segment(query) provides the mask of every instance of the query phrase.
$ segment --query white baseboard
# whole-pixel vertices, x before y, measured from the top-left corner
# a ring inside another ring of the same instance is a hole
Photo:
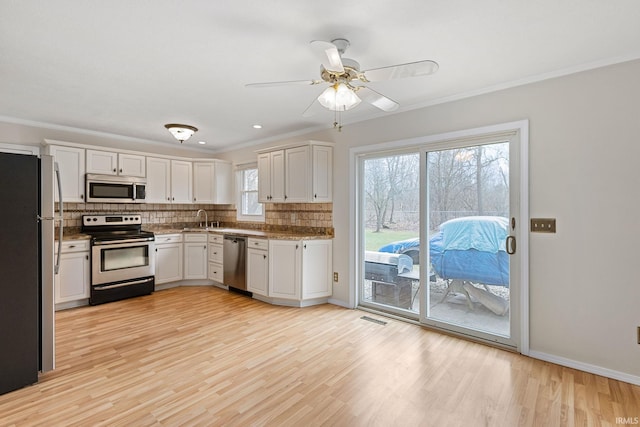
[[[348,309],[352,309],[355,307],[350,307],[347,303],[341,300],[330,298],[329,298],[327,302],[331,304],[343,307]]]
[[[557,364],[563,366],[602,376],[636,385],[640,385],[640,376],[633,375],[586,363],[541,352],[530,350],[529,356],[533,358]]]

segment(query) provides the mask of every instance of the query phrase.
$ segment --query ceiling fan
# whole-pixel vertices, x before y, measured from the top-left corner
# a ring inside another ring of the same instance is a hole
[[[320,79],[270,82],[246,84],[246,87],[269,87],[285,85],[316,85],[328,83],[329,87],[320,94],[304,112],[303,116],[307,117],[312,115],[317,102],[325,108],[335,112],[347,111],[359,105],[362,100],[388,113],[395,110],[400,106],[397,102],[383,95],[364,85],[365,83],[402,78],[428,75],[436,72],[439,66],[436,62],[429,60],[400,64],[361,71],[359,63],[354,60],[341,57],[350,45],[349,40],[338,38],[329,42],[317,40],[310,42],[312,50],[321,62],[320,73]],[[338,127],[338,122],[333,124]]]

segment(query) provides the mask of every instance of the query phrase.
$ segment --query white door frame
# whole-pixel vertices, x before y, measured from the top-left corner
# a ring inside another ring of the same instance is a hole
[[[357,190],[361,182],[359,158],[364,155],[376,152],[391,152],[406,150],[413,146],[421,151],[432,150],[434,146],[461,139],[471,141],[475,137],[483,139],[493,134],[504,134],[512,132],[518,137],[516,152],[509,155],[517,155],[520,179],[515,190],[511,192],[519,208],[516,231],[517,251],[520,266],[518,274],[519,286],[519,310],[517,322],[518,331],[512,331],[512,335],[516,336],[517,351],[525,355],[529,355],[529,240],[528,219],[529,213],[528,164],[529,125],[528,119],[511,122],[421,137],[351,148],[349,156],[350,172],[350,261],[351,268],[350,273],[349,306],[356,307],[358,303],[357,291],[364,272],[362,256],[363,252],[363,236],[361,235],[359,219],[362,206]],[[421,238],[425,237],[426,232],[421,229]],[[421,274],[426,275],[426,270],[421,270]],[[422,276],[421,283],[427,283]]]

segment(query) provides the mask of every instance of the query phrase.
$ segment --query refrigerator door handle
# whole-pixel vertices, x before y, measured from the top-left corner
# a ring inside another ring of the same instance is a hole
[[[59,210],[60,213],[59,218],[60,223],[58,229],[59,233],[58,240],[58,248],[55,266],[54,267],[54,274],[58,274],[59,272],[61,257],[63,236],[64,220],[64,213],[62,191],[62,187],[60,174],[59,167],[57,162],[55,162],[54,165],[58,190]]]

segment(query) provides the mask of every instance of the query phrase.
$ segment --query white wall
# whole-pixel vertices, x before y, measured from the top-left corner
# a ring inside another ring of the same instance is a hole
[[[353,232],[349,228],[349,149],[353,147],[419,137],[525,119],[530,120],[530,217],[557,217],[557,234],[530,234],[530,350],[537,356],[640,383],[640,346],[636,342],[636,329],[640,324],[640,281],[635,270],[640,236],[640,77],[640,61],[634,61],[431,107],[383,117],[372,121],[346,125],[340,133],[331,129],[298,137],[297,141],[311,139],[336,142],[334,154],[334,270],[340,273],[341,281],[334,286],[334,299],[353,307],[350,289],[356,285],[348,282],[350,266],[349,241]],[[102,138],[0,123],[0,143],[39,143],[44,137],[74,142],[101,143]],[[214,156],[240,162],[256,160],[254,149],[235,151]],[[119,148],[142,149],[128,145]]]
[[[306,135],[297,140],[315,139],[336,142],[334,158],[334,270],[340,273],[341,281],[334,286],[334,298],[349,306],[353,306],[349,290],[356,284],[348,283],[350,269],[349,242],[353,232],[349,228],[349,189],[343,184],[349,182],[349,149],[353,147],[449,132],[524,119],[530,119],[530,217],[557,217],[557,234],[530,234],[530,348],[533,355],[635,382],[640,381],[640,346],[636,342],[636,329],[640,324],[640,281],[634,265],[640,253],[637,249],[640,235],[640,61],[634,61],[373,120],[345,126],[340,134],[333,130]],[[251,149],[221,154],[229,160],[245,161],[253,155]]]

